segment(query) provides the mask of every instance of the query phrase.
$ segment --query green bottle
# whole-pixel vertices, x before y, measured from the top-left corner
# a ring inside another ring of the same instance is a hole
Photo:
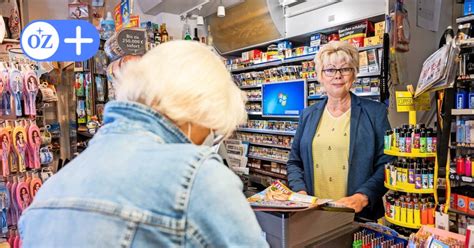
[[[187,29],[185,35],[184,40],[192,40],[192,38],[190,34],[189,29]]]

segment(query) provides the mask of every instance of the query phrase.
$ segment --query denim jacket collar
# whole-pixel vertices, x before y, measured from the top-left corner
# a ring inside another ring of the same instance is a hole
[[[104,128],[108,126],[125,122],[134,124],[161,137],[166,143],[192,143],[175,124],[158,112],[147,106],[136,102],[126,101],[112,101],[107,103],[104,112]]]

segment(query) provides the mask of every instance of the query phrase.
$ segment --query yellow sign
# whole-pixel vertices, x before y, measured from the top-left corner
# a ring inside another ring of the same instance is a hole
[[[430,100],[429,93],[425,93],[416,98],[413,98],[413,95],[408,91],[397,91],[396,94],[397,112],[421,111],[426,111],[430,109],[431,103],[430,105]]]

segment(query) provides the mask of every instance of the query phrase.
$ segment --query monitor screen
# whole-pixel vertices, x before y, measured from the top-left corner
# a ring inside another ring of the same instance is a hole
[[[265,84],[262,85],[262,116],[287,117],[299,117],[302,111],[307,105],[306,80],[302,79],[301,80],[297,80],[273,83]]]

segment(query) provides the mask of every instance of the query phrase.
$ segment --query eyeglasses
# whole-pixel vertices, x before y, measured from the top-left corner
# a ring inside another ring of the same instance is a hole
[[[325,75],[325,76],[332,77],[336,75],[338,71],[340,74],[344,76],[348,76],[352,74],[353,70],[353,68],[345,67],[347,68],[343,68],[335,69],[336,68],[326,69],[322,70]]]

